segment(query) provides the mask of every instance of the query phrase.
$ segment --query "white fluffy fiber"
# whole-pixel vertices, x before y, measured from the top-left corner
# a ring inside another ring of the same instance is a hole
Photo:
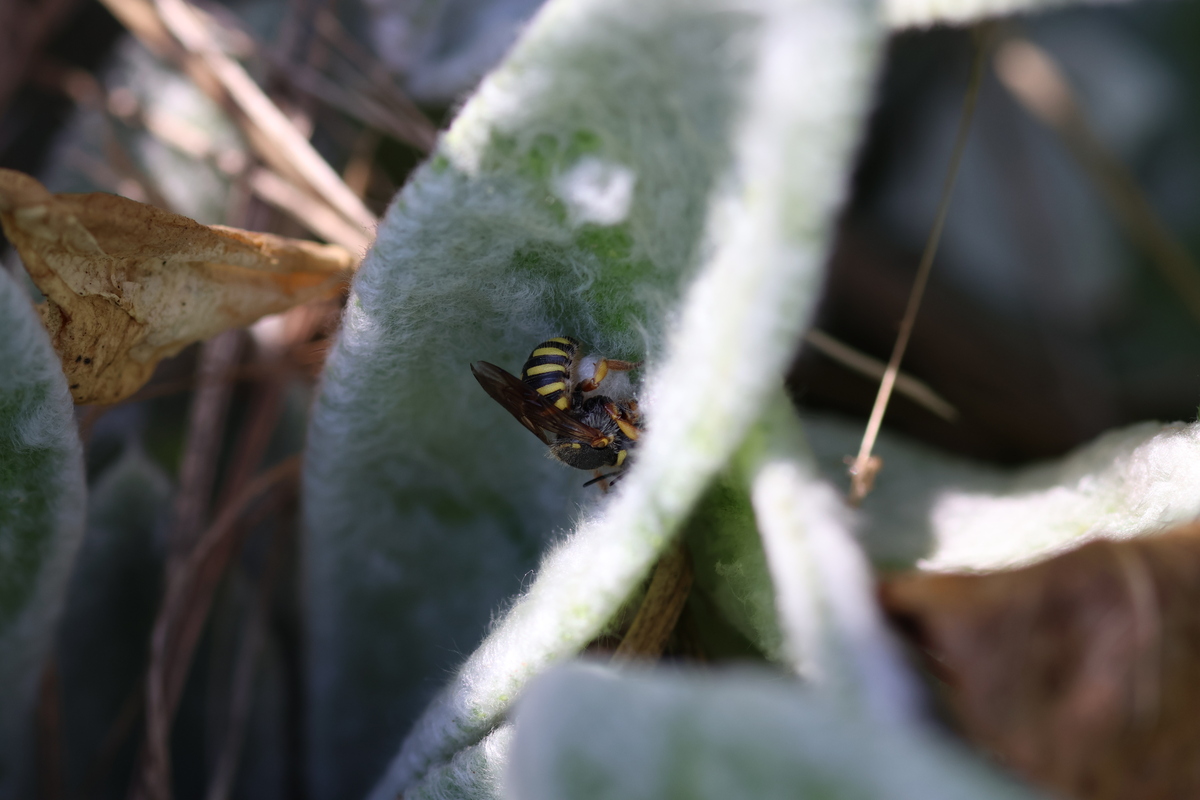
[[[927,26],[942,24],[968,24],[987,18],[1043,10],[1049,10],[1070,5],[1079,5],[1081,0],[883,0],[882,4],[884,17],[889,25],[896,28]],[[1090,0],[1094,3],[1112,3],[1120,0]]]
[[[496,728],[481,741],[457,752],[449,762],[439,765],[425,774],[421,780],[407,789],[404,794],[405,800],[489,800],[502,797],[503,774],[506,766],[513,733],[513,726],[507,723]]]
[[[74,407],[59,360],[28,296],[6,271],[0,267],[0,590],[0,754],[0,799],[27,797],[33,794],[32,711],[36,688],[62,607],[68,579],[83,532],[85,497],[83,456],[74,416]]]
[[[518,704],[503,797],[513,800],[656,800],[661,798],[787,800],[804,797],[855,800],[1029,800],[1033,795],[956,746],[925,730],[898,731],[867,716],[852,714],[834,700],[805,690],[794,680],[747,670],[694,673],[665,671],[615,674],[598,666],[572,665],[558,668],[535,680]]]
[[[816,478],[811,464],[801,460],[804,449],[789,399],[781,393],[746,446],[759,451],[752,459],[754,511],[770,571],[779,622],[787,644],[787,654],[797,673],[825,693],[846,703],[851,714],[856,712],[895,726],[912,726],[918,718],[918,694],[902,657],[885,626],[875,598],[875,580],[866,557],[852,533],[852,521],[843,499],[826,483]]]
[[[1063,458],[1022,469],[1006,470],[939,453],[894,435],[882,435],[877,450],[885,465],[861,514],[861,537],[873,560],[884,566],[916,566],[936,571],[1001,569],[1044,559],[1095,538],[1122,538],[1151,533],[1200,517],[1200,423],[1143,423],[1107,433]],[[806,417],[806,433],[825,474],[833,481],[845,482],[842,456],[855,450],[862,426],[828,417]]]
[[[1016,472],[1002,490],[992,493],[948,488],[935,497],[929,514],[935,547],[919,566],[931,570],[992,569],[1017,566],[1046,558],[1095,538],[1123,538],[1160,531],[1166,527],[1200,517],[1200,423],[1164,425],[1144,423],[1122,430],[1112,431],[1061,460]]]

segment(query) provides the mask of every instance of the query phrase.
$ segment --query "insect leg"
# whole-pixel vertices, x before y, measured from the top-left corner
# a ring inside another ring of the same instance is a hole
[[[638,427],[633,422],[630,415],[623,409],[611,401],[604,404],[604,409],[618,426],[624,435],[631,440],[637,441],[640,432]]]
[[[604,380],[610,370],[615,371],[628,371],[641,366],[641,362],[632,362],[600,358],[595,364],[594,372],[590,378],[580,381],[578,388],[584,392],[591,392],[596,390]]]

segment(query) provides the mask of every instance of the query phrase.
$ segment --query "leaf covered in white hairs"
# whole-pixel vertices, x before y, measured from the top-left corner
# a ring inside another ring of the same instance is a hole
[[[664,0],[552,2],[533,21],[507,60],[468,101],[431,162],[420,169],[393,205],[358,276],[313,417],[305,488],[312,643],[314,764],[318,795],[379,768],[378,743],[402,731],[441,674],[479,641],[497,604],[516,591],[547,542],[576,527],[420,721],[377,796],[401,789],[492,729],[530,675],[585,646],[630,596],[738,443],[785,369],[814,306],[833,213],[841,200],[867,105],[880,41],[875,12],[866,4],[816,0],[799,3]],[[578,522],[578,485],[588,477],[546,460],[543,447],[476,386],[467,365],[481,358],[515,373],[535,342],[556,334],[574,335],[605,356],[646,361],[640,396],[648,425],[634,465],[614,496]]]
[[[595,666],[571,665],[558,668],[535,680],[519,704],[505,778],[504,798],[530,800],[636,800],[675,797],[703,800],[734,797],[767,800],[802,797],[919,800],[1017,800],[1034,796],[929,730],[900,729],[846,712],[845,708],[778,675],[747,671],[616,675]]]
[[[90,758],[77,757],[101,751],[114,719],[118,718],[131,691],[142,680],[146,650],[162,591],[163,550],[161,536],[169,518],[172,485],[169,475],[134,443],[127,443],[119,457],[99,472],[89,487],[86,531],[77,556],[58,629],[56,651],[63,729],[71,732],[64,760],[65,784],[84,787],[89,779]]]
[[[1080,0],[883,0],[881,4],[884,17],[888,24],[895,28],[901,28],[952,24],[964,25],[982,21],[990,18],[1052,9],[1081,4]],[[1090,0],[1094,3],[1108,3],[1114,0]]]
[[[766,555],[787,656],[796,673],[858,713],[895,726],[911,725],[919,719],[918,692],[878,610],[874,576],[865,554],[853,534],[853,520],[845,504],[830,485],[818,478],[789,398],[780,391],[745,441],[738,457],[751,481],[754,511]]]
[[[881,436],[877,451],[885,465],[875,491],[863,505],[861,540],[874,562],[891,567],[917,565],[933,571],[1005,569],[1043,560],[1097,538],[1123,538],[1154,533],[1200,516],[1200,423],[1141,423],[1109,432],[1059,459],[1016,470],[1005,470],[938,453],[895,436]],[[856,448],[861,429],[857,425],[828,418],[809,417],[805,430],[826,476],[840,480],[842,456]]]
[[[83,531],[85,495],[83,456],[74,416],[74,406],[58,358],[26,292],[0,268],[0,797],[30,796],[35,792],[31,767],[34,759],[31,730],[36,689],[61,610],[68,579]]]

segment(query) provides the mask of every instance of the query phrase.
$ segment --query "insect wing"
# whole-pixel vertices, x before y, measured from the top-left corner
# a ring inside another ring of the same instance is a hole
[[[587,442],[605,438],[601,432],[574,419],[556,407],[545,402],[541,396],[517,377],[495,365],[481,361],[472,365],[472,372],[484,390],[528,429],[547,445],[551,443],[546,431],[562,436]]]
[[[612,441],[603,433],[597,429],[578,421],[552,405],[542,404],[544,414],[539,416],[538,423],[547,430],[564,437],[591,443],[594,447],[599,440]]]
[[[498,403],[507,410],[525,427],[547,445],[551,442],[541,427],[533,423],[533,417],[542,413],[540,397],[517,377],[497,366],[482,360],[471,365],[472,372],[483,389]]]

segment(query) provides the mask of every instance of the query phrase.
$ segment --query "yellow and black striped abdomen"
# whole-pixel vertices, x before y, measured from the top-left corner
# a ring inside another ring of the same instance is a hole
[[[564,411],[570,408],[572,391],[574,362],[580,346],[578,341],[570,337],[557,337],[544,341],[536,346],[522,369],[521,377],[523,381],[545,399],[549,403]]]

